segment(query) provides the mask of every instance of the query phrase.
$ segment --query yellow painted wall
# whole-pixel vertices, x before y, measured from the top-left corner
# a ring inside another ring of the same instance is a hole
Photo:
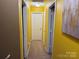
[[[44,12],[44,6],[39,6],[41,7],[32,6],[31,4],[31,8],[30,6],[31,10],[31,12]]]
[[[45,25],[44,36],[43,41],[44,39],[43,44],[45,49],[47,49],[48,43],[48,7],[45,7]]]
[[[27,21],[27,44],[28,50],[30,48],[31,40],[31,21],[30,12],[31,14],[30,10],[31,12],[30,6],[30,4],[28,8],[27,6],[27,18],[28,16]]]
[[[63,0],[57,0],[56,4],[57,2],[56,6],[56,10],[55,23],[55,29],[54,40],[54,44],[53,57],[52,59],[79,59],[79,39],[77,39],[68,35],[64,34],[63,35],[62,28],[62,24],[63,26],[62,21],[62,15],[63,17],[62,12]]]
[[[43,43],[43,47],[45,47],[45,41],[46,41],[45,37],[45,33],[46,27],[45,28],[46,16],[46,6],[44,9],[43,21],[42,27],[43,25],[42,31],[42,35]]]
[[[22,1],[20,0],[18,0],[18,5],[19,17],[19,26],[20,38],[20,59],[23,59],[23,43],[22,30]]]

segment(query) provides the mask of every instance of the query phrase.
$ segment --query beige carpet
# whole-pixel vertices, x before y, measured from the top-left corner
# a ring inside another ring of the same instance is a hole
[[[32,42],[29,54],[28,59],[50,59],[50,55],[45,52],[42,45],[42,41],[32,41]]]

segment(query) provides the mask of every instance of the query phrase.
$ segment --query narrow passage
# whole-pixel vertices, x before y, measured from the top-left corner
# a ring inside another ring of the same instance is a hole
[[[35,41],[32,41],[30,50],[29,54],[28,59],[50,59],[50,55],[45,52],[43,48],[42,41],[37,41],[39,40]]]

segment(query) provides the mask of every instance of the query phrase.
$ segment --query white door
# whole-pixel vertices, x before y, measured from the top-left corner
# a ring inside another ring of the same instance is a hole
[[[25,6],[27,5],[23,6],[23,37],[24,41],[23,39],[24,43],[23,46],[24,44],[24,56],[26,59],[27,55],[27,33],[26,35],[27,29],[27,14],[26,10],[27,6]]]
[[[32,40],[42,40],[42,26],[43,14],[41,13],[32,13]]]

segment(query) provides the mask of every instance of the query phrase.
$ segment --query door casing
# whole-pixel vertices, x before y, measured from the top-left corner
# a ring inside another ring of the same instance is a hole
[[[54,10],[49,7],[49,17],[48,26],[49,24],[48,31],[48,53],[52,54],[53,50],[54,42],[54,36],[55,24],[55,18],[56,12],[55,14],[56,10],[56,1],[53,1],[55,2],[51,5],[52,6],[50,7],[55,6],[54,11],[51,10]],[[51,15],[51,13],[52,13],[52,14]],[[52,16],[54,17],[51,17]],[[52,18],[53,18],[53,19],[52,20]],[[51,28],[51,26],[52,26],[52,27]]]

